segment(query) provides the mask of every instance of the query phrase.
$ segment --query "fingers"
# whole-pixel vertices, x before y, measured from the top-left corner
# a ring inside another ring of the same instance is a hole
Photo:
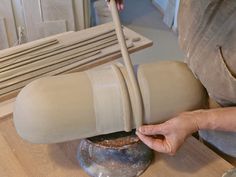
[[[118,8],[119,11],[124,10],[124,5],[123,0],[118,0],[117,2],[118,6],[117,4]]]
[[[121,10],[120,3],[117,2],[117,8],[119,12]]]
[[[158,152],[170,154],[172,154],[171,152],[171,148],[167,146],[163,140],[157,139],[152,138],[144,135],[138,132],[136,132],[137,136],[139,137],[142,142],[152,149]]]
[[[124,5],[123,0],[116,0],[116,3],[118,11],[120,11],[124,10]],[[106,0],[107,2],[108,7],[110,8],[109,1],[110,3],[110,0]]]
[[[118,11],[122,11],[124,8],[124,4],[121,2],[117,2],[117,7]]]
[[[151,125],[143,126],[139,128],[139,132],[145,135],[155,135],[159,134],[163,135],[165,133],[163,127],[163,125],[161,124],[159,125]]]
[[[120,9],[123,10],[124,10],[124,4],[122,4],[124,3],[120,4]]]

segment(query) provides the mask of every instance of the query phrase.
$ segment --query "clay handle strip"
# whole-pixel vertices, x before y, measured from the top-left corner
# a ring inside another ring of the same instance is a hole
[[[111,67],[117,78],[119,82],[121,92],[122,100],[123,117],[124,121],[124,129],[127,133],[128,132],[132,131],[131,116],[131,105],[128,92],[128,89],[125,83],[125,80],[118,66],[114,65],[111,66]]]
[[[63,44],[63,45],[58,48],[57,47],[56,50],[63,49],[69,47],[77,46],[78,47],[90,44],[99,40],[110,37],[115,35],[115,31],[113,28],[112,30],[106,31],[103,33],[101,33],[94,35],[82,40],[77,40],[76,42],[72,41],[74,42],[67,42]],[[46,54],[52,52],[56,51],[55,50],[55,49],[47,49],[49,50],[41,51],[37,52],[31,55],[30,56],[34,57],[40,55],[42,55],[46,53]]]
[[[59,46],[58,46],[44,50],[39,50],[38,52],[30,53],[28,55],[21,57],[13,58],[10,60],[2,61],[5,63],[1,64],[0,69],[10,66],[14,64],[15,64],[38,57],[59,51],[61,50],[62,51],[69,49],[72,49],[84,46],[90,44],[99,40],[99,41],[106,38],[110,37],[115,36],[115,30],[112,30],[112,31],[102,34],[97,35],[92,38],[87,38],[87,39],[83,41],[81,40],[74,42],[68,42]]]
[[[133,92],[135,97],[133,111],[135,120],[136,128],[140,127],[142,124],[143,115],[143,111],[141,95],[139,86],[137,81],[135,77],[133,66],[128,52],[125,40],[124,34],[122,29],[121,24],[118,13],[115,0],[110,0],[110,5],[113,19],[117,35],[117,36],[121,49],[122,56],[124,60],[125,65],[127,69],[128,77],[130,78],[132,89]]]
[[[39,44],[35,46],[33,46],[29,48],[25,49],[21,51],[19,51],[15,53],[10,54],[5,56],[0,57],[0,62],[2,62],[13,59],[13,58],[21,56],[32,52],[36,51],[40,49],[42,49],[55,44],[58,44],[59,42],[59,41],[55,39],[53,40],[42,43]]]
[[[80,45],[80,44],[68,47],[66,47],[62,49],[57,50],[46,54],[40,55],[39,55],[36,57],[30,56],[27,58],[23,58],[18,61],[17,61],[13,64],[7,66],[1,67],[0,68],[0,73],[1,73],[12,70],[19,67],[24,66],[27,64],[33,63],[34,62],[38,62],[40,60],[45,59],[52,56],[61,54],[75,50],[79,48],[85,48],[87,45],[89,48],[89,44],[95,44],[97,42],[102,41],[100,42],[110,40],[111,38],[113,39],[115,38],[116,40],[116,37],[109,36],[109,37],[101,39],[103,40],[94,41],[88,44],[86,44]]]

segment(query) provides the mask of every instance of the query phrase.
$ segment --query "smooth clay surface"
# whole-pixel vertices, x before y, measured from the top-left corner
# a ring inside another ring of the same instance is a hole
[[[145,124],[153,124],[163,122],[177,115],[181,112],[188,110],[194,110],[202,108],[206,105],[206,101],[207,95],[203,87],[198,80],[194,78],[193,74],[187,66],[187,65],[181,62],[174,62],[169,61],[165,62],[161,62],[153,64],[145,64],[140,66],[138,70],[138,78],[141,89],[144,104],[145,116]]]
[[[14,111],[14,121],[17,131],[22,138],[34,143],[55,143],[84,138],[126,130],[128,119],[124,119],[125,113],[130,112],[130,118],[128,123],[134,128],[136,128],[135,122],[133,117],[134,113],[131,106],[127,106],[129,110],[124,110],[124,100],[126,100],[126,104],[135,104],[135,101],[125,67],[118,67],[125,79],[119,79],[116,72],[110,67],[72,74],[60,76],[48,77],[37,80],[25,87],[20,93],[17,98]],[[204,89],[198,80],[197,81],[185,63],[175,62],[159,62],[157,63],[140,65],[137,70],[138,81],[140,85],[143,102],[144,111],[143,122],[146,124],[151,124],[163,122],[184,111],[199,109],[204,107],[207,97]]]

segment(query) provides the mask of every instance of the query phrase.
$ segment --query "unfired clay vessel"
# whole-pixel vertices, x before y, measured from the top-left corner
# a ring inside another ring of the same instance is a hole
[[[136,128],[135,119],[133,111],[136,105],[125,67],[119,66],[114,66],[105,68],[95,69],[84,72],[44,78],[35,81],[25,87],[17,97],[14,112],[14,121],[17,131],[22,138],[34,143],[55,143],[84,138],[121,131],[127,131]],[[140,65],[137,69],[137,78],[140,86],[144,112],[143,119],[144,124],[155,124],[163,122],[177,115],[182,112],[202,108],[205,106],[207,96],[205,90],[198,80],[197,81],[184,62],[171,62],[162,62]]]

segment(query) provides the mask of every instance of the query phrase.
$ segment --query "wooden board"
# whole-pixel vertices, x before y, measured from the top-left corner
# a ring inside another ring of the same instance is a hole
[[[75,31],[75,20],[74,15],[73,4],[72,0],[41,0],[42,13],[43,21],[48,21],[65,20],[67,24],[67,29],[70,31]]]
[[[8,38],[9,45],[12,46],[17,42],[17,35],[15,21],[13,13],[12,4],[11,0],[1,0],[0,7],[0,17],[1,17],[5,18],[6,30]]]
[[[0,18],[0,50],[3,49],[8,48],[9,46],[8,38],[6,28],[5,22],[5,18]]]
[[[58,177],[89,177],[79,166],[76,158],[76,154],[79,142],[79,140],[64,143],[47,145],[41,145],[31,144],[21,139],[17,134],[10,116],[9,118],[0,121],[0,147],[1,151],[0,158],[0,169],[5,169],[0,171],[0,176],[3,177]],[[234,167],[225,161],[198,141],[191,136],[185,143],[176,156],[171,156],[155,153],[155,159],[151,165],[141,177],[221,177],[223,173],[229,169]]]

